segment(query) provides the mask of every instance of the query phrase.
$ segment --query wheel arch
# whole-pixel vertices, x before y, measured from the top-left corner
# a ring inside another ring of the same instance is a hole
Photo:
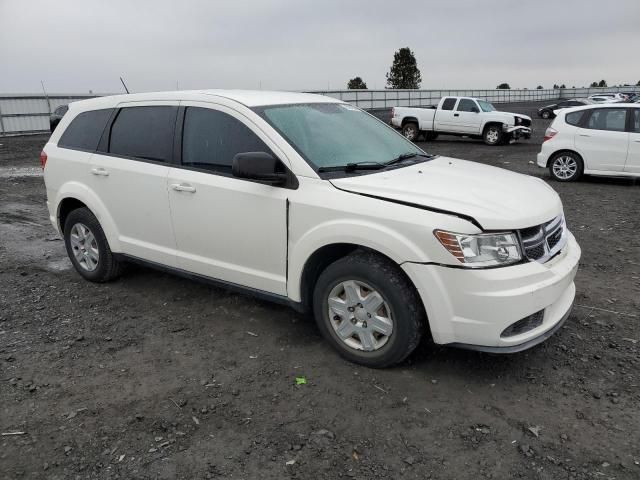
[[[415,123],[418,125],[418,129],[420,128],[419,119],[418,121],[417,117],[407,116],[409,117],[405,117],[402,119],[401,126],[403,127],[408,123]]]
[[[568,148],[561,148],[549,155],[544,168],[548,168],[552,159],[554,159],[559,155],[566,153],[574,154],[578,156],[582,162],[583,169],[587,169],[583,155],[574,149]]]
[[[118,231],[114,222],[105,205],[93,191],[81,183],[75,182],[68,182],[59,189],[56,198],[56,219],[61,233],[63,233],[64,223],[69,213],[75,209],[86,207],[95,215],[103,230],[112,251],[117,252],[121,251],[120,247]]]

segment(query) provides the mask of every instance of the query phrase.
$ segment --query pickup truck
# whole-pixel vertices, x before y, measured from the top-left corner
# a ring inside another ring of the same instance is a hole
[[[497,145],[514,141],[520,138],[531,138],[531,117],[524,115],[497,111],[491,103],[479,99],[468,97],[454,97],[450,96],[441,98],[436,107],[423,108],[407,107],[393,107],[392,112],[391,125],[396,128],[401,129],[404,136],[411,141],[416,141],[420,134],[424,133],[426,140],[434,140],[440,134],[464,136],[483,139],[487,145]]]

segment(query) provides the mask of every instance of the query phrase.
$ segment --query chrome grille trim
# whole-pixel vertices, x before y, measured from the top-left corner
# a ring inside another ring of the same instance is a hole
[[[559,215],[553,219],[539,226],[526,228],[519,231],[520,238],[522,243],[522,250],[525,257],[531,261],[536,261],[543,264],[557,254],[566,245],[567,239],[567,232],[563,215]]]

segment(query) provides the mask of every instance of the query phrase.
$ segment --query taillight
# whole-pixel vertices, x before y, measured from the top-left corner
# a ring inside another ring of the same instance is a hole
[[[47,160],[47,155],[44,150],[40,153],[40,158],[41,166],[44,170]]]
[[[558,132],[558,131],[550,127],[546,129],[544,136],[543,142],[547,141],[553,138]]]

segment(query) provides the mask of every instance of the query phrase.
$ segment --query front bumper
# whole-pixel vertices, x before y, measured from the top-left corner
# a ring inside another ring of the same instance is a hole
[[[578,266],[581,250],[572,234],[568,233],[569,237],[566,245],[560,253],[545,263],[529,262],[508,267],[488,269],[468,269],[429,264],[404,263],[402,267],[414,283],[425,306],[434,342],[478,350],[510,352],[526,349],[548,338],[569,315],[575,295],[574,279]],[[508,337],[501,337],[502,332],[514,323],[539,311],[544,311],[541,325],[523,333]]]
[[[521,137],[530,138],[533,130],[529,127],[523,126],[518,126],[508,127],[504,126],[504,131],[512,136],[512,138],[517,139]]]

